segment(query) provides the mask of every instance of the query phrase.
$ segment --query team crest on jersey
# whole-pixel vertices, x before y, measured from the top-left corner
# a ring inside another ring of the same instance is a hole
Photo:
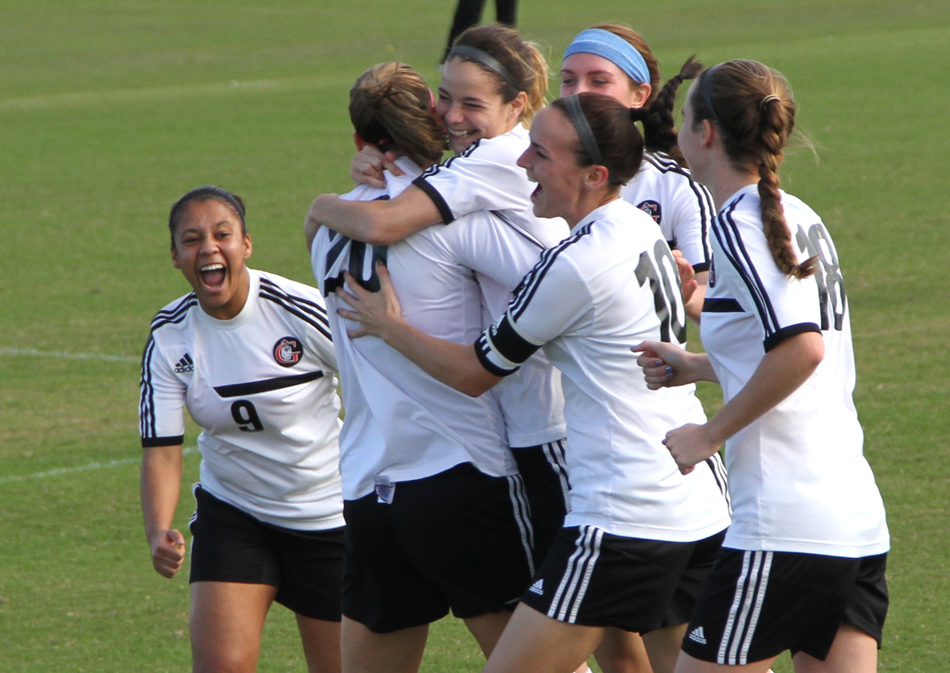
[[[273,352],[276,362],[284,367],[290,367],[296,365],[300,360],[303,354],[303,346],[298,338],[291,336],[287,336],[280,339],[273,347]]]
[[[662,213],[661,206],[657,201],[651,200],[647,200],[640,203],[637,207],[645,212],[652,217],[652,218],[657,224],[661,224]]]

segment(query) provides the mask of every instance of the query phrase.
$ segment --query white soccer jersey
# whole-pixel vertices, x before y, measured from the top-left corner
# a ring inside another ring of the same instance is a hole
[[[722,208],[712,227],[713,262],[701,325],[701,337],[728,402],[747,384],[767,351],[789,337],[811,330],[823,334],[825,357],[813,375],[785,400],[727,441],[726,454],[734,518],[724,544],[735,549],[798,552],[857,558],[886,552],[889,542],[882,500],[862,451],[863,435],[852,399],[855,375],[847,299],[834,245],[820,218],[797,197],[781,193],[784,210],[799,260],[819,255],[818,271],[813,277],[800,281],[782,274],[773,260],[764,235],[756,184],[738,191]]]
[[[413,182],[431,197],[446,224],[471,212],[492,211],[539,240],[546,248],[558,243],[569,234],[569,228],[562,218],[535,218],[530,197],[535,187],[528,179],[525,170],[517,165],[517,161],[530,144],[529,131],[519,123],[513,130],[490,139],[480,139],[460,154],[439,165],[432,166]],[[524,365],[516,375],[496,386],[493,392],[500,399],[510,445],[515,448],[535,446],[565,437],[566,427],[563,417],[563,395],[560,388],[560,375],[540,352]],[[490,278],[479,276],[486,308],[486,327],[502,314],[510,301],[513,288],[499,285]]]
[[[357,499],[373,491],[384,492],[386,484],[429,477],[466,461],[490,476],[507,476],[517,471],[507,446],[502,415],[494,394],[472,398],[435,380],[377,337],[350,340],[345,331],[358,325],[338,317],[336,308],[346,306],[333,295],[346,269],[372,290],[379,286],[372,259],[385,258],[407,322],[432,335],[460,343],[472,343],[482,331],[482,300],[473,270],[491,277],[502,286],[515,287],[523,270],[534,265],[543,246],[521,230],[486,211],[461,218],[449,226],[432,226],[383,249],[356,242],[324,228],[319,229],[311,249],[314,272],[327,300],[339,361],[347,417],[341,437],[341,468],[345,499]],[[408,183],[387,175],[387,193],[363,185],[346,196],[357,201],[397,195]],[[400,158],[397,163],[409,178],[421,172],[409,160]]]
[[[207,491],[260,520],[291,529],[314,530],[343,526],[338,440],[340,403],[336,391],[336,361],[322,298],[314,288],[271,274],[250,270],[250,289],[244,309],[232,320],[218,320],[203,312],[193,292],[167,306],[155,316],[143,357],[140,408],[140,428],[143,447],[179,445],[184,441],[184,406],[202,429],[197,442],[201,453],[200,482]]]
[[[629,183],[621,188],[621,197],[650,215],[660,227],[662,233],[670,247],[680,250],[697,272],[708,270],[710,258],[709,237],[709,224],[716,211],[709,191],[691,178],[691,173],[666,154],[657,152],[644,152],[643,161],[639,171]]]
[[[568,434],[567,466],[572,486],[566,526],[592,524],[616,535],[677,542],[699,540],[722,530],[730,522],[716,462],[683,476],[662,441],[667,431],[688,422],[704,423],[702,408],[691,389],[648,390],[630,348],[646,339],[681,341],[684,314],[674,258],[654,223],[636,208],[618,198],[590,213],[565,241],[542,254],[541,260],[525,279],[507,313],[476,342],[476,351],[486,368],[499,375],[508,374],[542,345],[551,362],[562,371]]]
[[[566,437],[566,424],[563,413],[564,401],[559,370],[553,367],[543,351],[537,351],[514,374],[503,379],[491,391],[498,397],[504,417],[509,444],[513,449],[531,447],[560,440]],[[504,286],[484,274],[476,273],[485,307],[482,327],[488,327],[506,311],[517,285]],[[524,219],[519,226],[526,228],[546,249],[552,247],[570,235],[569,227],[563,219]],[[520,271],[519,281],[534,265],[536,261]]]

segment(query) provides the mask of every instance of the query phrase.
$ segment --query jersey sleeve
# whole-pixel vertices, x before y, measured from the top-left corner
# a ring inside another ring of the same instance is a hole
[[[713,201],[708,190],[688,176],[681,176],[673,202],[672,212],[667,213],[675,247],[681,251],[685,259],[692,264],[694,271],[699,272],[708,271],[710,260],[709,230],[712,217],[716,214]]]
[[[542,346],[560,335],[581,330],[592,323],[593,299],[586,283],[569,259],[560,254],[566,248],[563,244],[545,252],[538,263],[521,283],[505,314],[483,333],[475,345],[476,354],[486,370],[498,376],[505,376],[513,373]]]
[[[773,259],[759,221],[752,222],[733,212],[723,212],[718,219],[713,231],[725,259],[716,261],[716,274],[727,272],[734,277],[728,286],[734,287],[735,299],[741,309],[756,316],[763,331],[763,345],[766,353],[788,338],[806,332],[820,332],[820,308],[817,285],[814,277],[799,280],[782,273]],[[728,264],[728,271],[722,268],[722,264]]]
[[[509,293],[514,292],[526,274],[537,264],[545,246],[535,238],[499,214],[483,211],[468,216],[464,221],[454,223],[443,232],[454,257],[459,263],[475,271],[477,276],[486,277],[504,287]]]
[[[150,335],[143,354],[140,393],[139,415],[141,440],[143,448],[162,446],[173,446],[182,444],[184,437],[184,410],[186,394],[186,387],[174,374],[171,365],[161,352],[154,335]]]
[[[488,141],[481,140],[475,143],[463,153],[427,170],[412,182],[430,197],[438,209],[444,223],[448,224],[467,214],[483,210],[523,210],[530,207],[529,197],[531,190],[525,171],[516,164],[520,151],[514,152],[514,144],[503,139],[492,139]]]

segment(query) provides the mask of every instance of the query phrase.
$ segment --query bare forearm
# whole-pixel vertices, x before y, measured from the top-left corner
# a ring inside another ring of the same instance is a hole
[[[171,529],[179,498],[182,475],[182,447],[180,446],[152,447],[144,449],[141,477],[141,501],[147,539],[151,541],[156,532]]]
[[[823,358],[824,348],[821,334],[810,332],[789,338],[767,353],[745,387],[707,423],[707,429],[712,440],[719,444],[749,425],[783,401],[803,384],[814,372]]]
[[[419,188],[412,186],[393,200],[357,201],[348,201],[331,194],[320,195],[311,205],[308,215],[318,225],[323,225],[352,239],[376,245],[390,245],[428,226],[441,222],[441,215],[432,200]]]
[[[434,337],[412,326],[403,319],[393,324],[382,336],[385,342],[410,360],[435,379],[457,390],[473,397],[477,397],[495,385],[501,379],[486,371],[478,359],[472,345],[460,344]]]

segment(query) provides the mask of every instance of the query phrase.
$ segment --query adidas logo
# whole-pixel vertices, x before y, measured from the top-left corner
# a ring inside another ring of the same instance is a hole
[[[695,628],[687,637],[691,640],[700,644],[706,645],[707,641],[704,635],[704,631],[702,626]]]
[[[543,579],[538,579],[529,589],[529,591],[538,595],[543,595]]]
[[[179,361],[174,368],[175,373],[180,374],[194,372],[194,364],[190,355],[187,352]]]

